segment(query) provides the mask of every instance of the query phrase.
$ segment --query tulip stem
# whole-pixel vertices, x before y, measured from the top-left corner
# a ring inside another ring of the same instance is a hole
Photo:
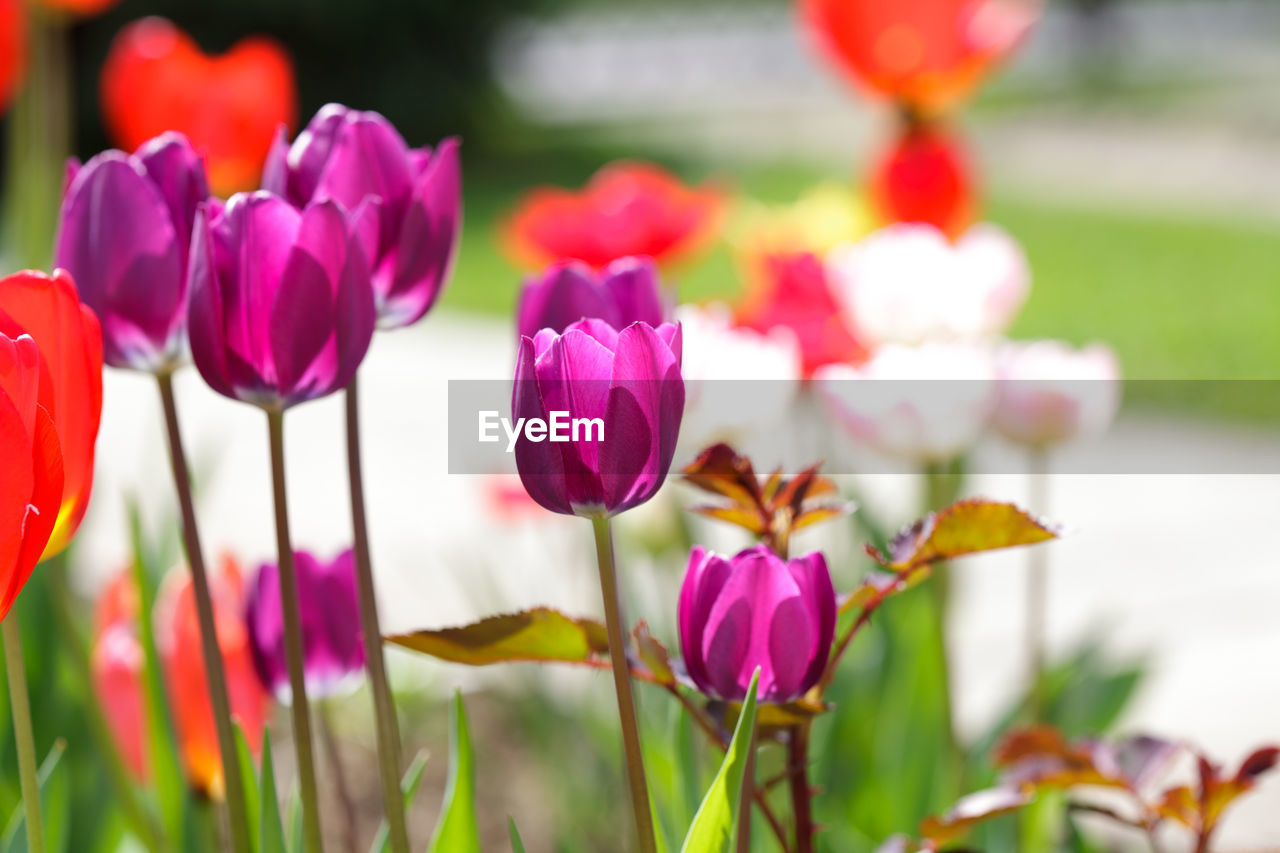
[[[948,642],[952,602],[951,583],[951,566],[939,561],[932,566],[933,576],[929,584],[935,627],[941,698],[943,760],[946,771],[944,779],[948,787],[947,800],[957,797],[963,765],[963,756],[955,731]],[[951,465],[944,463],[931,463],[926,467],[925,476],[926,485],[925,512],[930,513],[937,512],[957,501],[962,485],[962,463],[958,460]]]
[[[607,635],[622,730],[630,793],[639,845],[641,853],[656,853],[656,842],[641,748],[639,729],[626,649],[626,639],[619,594],[611,526],[608,517],[596,517],[591,519],[593,526],[606,622]]]
[[[202,651],[217,736],[233,850],[237,853],[251,853],[245,793],[232,726],[229,695],[217,633],[211,592],[196,519],[189,472],[181,435],[171,373],[164,372],[156,375],[164,412],[171,468],[181,511],[183,540],[192,579]]]
[[[28,852],[33,853],[44,853],[45,846],[37,772],[37,764],[20,629],[16,610],[11,610],[2,623],[3,643],[12,710],[12,716],[19,769],[20,787],[24,810]]]
[[[366,653],[366,663],[375,710],[376,738],[382,789],[392,851],[396,853],[409,853],[410,849],[400,779],[401,744],[394,701],[387,676],[372,568],[363,485],[357,379],[353,378],[345,393],[348,467],[360,619]]]
[[[791,727],[788,742],[788,763],[790,771],[789,785],[796,826],[796,853],[813,853],[816,833],[812,812],[812,790],[808,776],[809,724],[798,724]]]
[[[283,409],[267,409],[273,481],[276,532],[285,644],[291,695],[290,705],[303,818],[304,848],[308,853],[322,853],[323,845],[319,811],[309,705],[305,685],[304,654],[299,595],[294,557],[289,528],[285,474]]]
[[[1043,685],[1046,656],[1046,635],[1048,600],[1047,579],[1048,567],[1048,551],[1042,547],[1028,549],[1028,567],[1026,613],[1026,645],[1028,660],[1028,698],[1033,722],[1041,722],[1045,712],[1045,699]],[[1032,512],[1043,517],[1049,513],[1048,454],[1042,449],[1032,449],[1029,458],[1029,506]]]

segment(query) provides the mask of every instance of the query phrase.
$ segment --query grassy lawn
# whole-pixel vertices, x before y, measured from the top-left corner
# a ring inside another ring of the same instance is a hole
[[[1067,207],[1027,198],[1004,197],[991,200],[986,217],[1008,228],[1024,245],[1035,273],[1032,297],[1012,333],[1019,337],[1058,337],[1081,343],[1092,340],[1108,341],[1119,353],[1128,377],[1146,379],[1280,379],[1280,226],[1184,216],[1157,216],[1096,208]],[[545,171],[524,168],[504,173],[468,173],[467,225],[457,275],[443,303],[451,308],[511,316],[520,275],[505,259],[497,242],[497,222],[533,174],[567,185],[579,184],[591,166],[557,166]],[[677,283],[682,299],[735,296],[739,284],[728,251],[722,247],[682,274]],[[765,199],[788,200],[816,176],[799,170],[780,169],[744,175],[738,183],[746,193]],[[1152,398],[1189,397],[1179,405],[1239,414],[1269,414],[1280,411],[1280,403],[1212,402],[1184,386],[1179,389],[1151,387],[1137,394]]]

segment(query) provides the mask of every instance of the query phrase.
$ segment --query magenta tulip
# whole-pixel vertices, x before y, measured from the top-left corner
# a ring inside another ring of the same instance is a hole
[[[172,369],[186,358],[187,269],[192,230],[198,207],[209,195],[203,160],[183,135],[171,131],[146,142],[133,156],[112,149],[97,155],[82,166],[71,160],[55,252],[55,265],[71,272],[84,303],[91,307],[101,320],[105,361],[112,366],[158,372]]]
[[[304,551],[295,551],[302,625],[305,681],[308,695],[324,697],[341,693],[358,683],[362,676],[366,658],[360,627],[354,557],[349,548],[327,563]],[[268,563],[259,567],[249,587],[246,605],[246,621],[255,664],[263,681],[282,703],[288,703],[291,695],[287,665],[278,563]]]
[[[785,561],[765,545],[757,545],[728,558],[694,546],[677,608],[680,637],[687,673],[704,693],[727,700],[743,699],[755,669],[760,668],[759,695],[763,701],[784,703],[799,697],[817,683],[827,663],[836,624],[836,598],[825,559],[820,552]]]
[[[561,335],[545,328],[534,337],[521,337],[511,408],[520,435],[514,449],[522,482],[532,498],[550,511],[589,517],[608,517],[648,501],[663,484],[673,458],[686,395],[680,371],[682,335],[678,324],[662,324],[656,328],[639,321],[619,331],[599,319],[574,322]]]
[[[519,335],[532,337],[545,327],[561,333],[571,324],[582,319],[600,319],[619,329],[636,322],[643,322],[655,327],[670,319],[667,301],[661,290],[659,273],[653,260],[647,257],[628,257],[615,260],[598,273],[582,261],[564,261],[553,264],[540,275],[527,280],[521,293],[517,315]]]
[[[446,139],[435,148],[410,149],[391,123],[377,112],[359,112],[334,103],[322,108],[290,147],[282,126],[264,166],[263,186],[300,207],[312,201],[334,200],[353,212],[369,199],[377,200],[377,212],[364,236],[372,271],[380,326],[401,328],[417,321],[432,307],[446,282],[455,257],[461,221],[461,177],[457,138]]]
[[[356,233],[358,227],[335,201],[312,203],[301,211],[269,192],[234,195],[225,205],[212,201],[203,206],[197,218],[191,256],[190,335],[194,362],[207,383],[220,394],[276,410],[332,393],[348,385],[369,347],[375,323],[375,308],[368,264]]]

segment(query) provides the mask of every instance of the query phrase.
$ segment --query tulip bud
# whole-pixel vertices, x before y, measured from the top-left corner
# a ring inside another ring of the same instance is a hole
[[[656,327],[669,318],[668,301],[661,290],[659,273],[653,261],[645,257],[627,257],[612,262],[598,273],[580,261],[566,261],[553,264],[540,275],[526,280],[521,293],[517,313],[518,332],[522,336],[532,337],[545,327],[559,333],[580,319],[599,319],[620,330],[636,321]]]
[[[1067,441],[1077,436],[1101,432],[1112,420],[1119,405],[1120,389],[1119,365],[1112,351],[1104,345],[1095,344],[1079,350],[1059,341],[1038,341],[1027,343],[1007,343],[997,351],[996,370],[999,380],[998,399],[993,422],[997,430],[1008,439],[1029,446],[1041,448]]]
[[[917,344],[932,339],[978,340],[1000,334],[1008,327],[1025,301],[1029,290],[1029,267],[1020,246],[1006,233],[993,225],[973,226],[953,245],[939,229],[927,224],[899,224],[886,227],[858,242],[835,249],[829,259],[835,293],[859,339],[873,346],[891,342]]]
[[[147,142],[132,156],[113,150],[100,153],[82,167],[70,163],[68,185],[62,205],[55,254],[55,264],[68,270],[76,281],[83,301],[96,312],[102,325],[105,361],[112,366],[157,372],[171,369],[186,357],[187,269],[192,229],[198,207],[209,195],[203,161],[183,135],[171,131]]]
[[[572,324],[560,335],[546,328],[533,337],[522,337],[518,354],[512,404],[513,419],[549,423],[556,417],[564,427],[563,441],[544,433],[522,432],[515,446],[516,463],[524,486],[535,501],[553,512],[591,517],[610,516],[645,502],[657,492],[671,467],[682,416],[686,392],[680,370],[681,332],[679,325],[666,323],[655,328],[637,321],[620,332],[601,320],[584,320]]]
[[[435,149],[410,149],[393,125],[377,112],[359,112],[334,103],[322,108],[290,147],[281,128],[264,166],[263,187],[300,207],[314,201],[333,200],[354,212],[370,197],[379,203],[365,237],[380,325],[397,328],[415,323],[433,306],[448,278],[456,254],[461,220],[461,177],[457,138],[446,139]]]
[[[680,641],[688,674],[704,693],[727,700],[743,699],[754,671],[760,669],[759,696],[763,701],[783,703],[798,698],[817,683],[827,662],[835,632],[836,598],[825,559],[819,552],[785,561],[765,545],[757,545],[728,558],[695,546],[692,550],[678,605]]]
[[[269,408],[283,408],[329,394],[348,385],[369,347],[375,323],[375,311],[368,264],[356,233],[362,223],[351,221],[341,206],[331,201],[313,203],[300,211],[272,193],[235,194],[225,205],[206,203],[197,217],[191,258],[190,333],[194,362],[207,383],[222,395]]]
[[[304,672],[307,694],[313,697],[324,697],[342,693],[359,681],[366,659],[360,626],[353,552],[349,549],[327,563],[304,551],[295,552],[302,627]],[[285,643],[278,564],[268,563],[260,566],[250,585],[246,609],[246,620],[255,664],[260,677],[282,703],[289,704],[291,697]]]

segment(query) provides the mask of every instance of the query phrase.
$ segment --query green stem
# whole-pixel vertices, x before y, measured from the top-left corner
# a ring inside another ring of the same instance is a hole
[[[656,853],[656,841],[641,748],[639,729],[626,652],[626,638],[618,588],[616,567],[610,520],[605,517],[591,518],[594,533],[605,615],[609,649],[622,731],[631,798],[640,853]]]
[[[400,781],[401,744],[394,701],[387,674],[372,571],[362,472],[359,411],[357,379],[353,379],[345,392],[348,468],[353,526],[354,547],[360,618],[366,653],[366,663],[375,710],[376,736],[381,784],[392,850],[396,853],[409,853],[410,849]]]
[[[352,851],[357,851],[358,814],[341,752],[341,744],[334,729],[330,703],[322,700],[318,705],[319,727],[334,782],[335,791],[343,813],[343,829],[345,837],[345,848]]]
[[[5,173],[10,183],[6,199],[5,219],[14,260],[21,266],[44,269],[49,265],[64,173],[64,163],[70,151],[71,118],[70,101],[71,84],[66,39],[66,25],[58,13],[35,4],[27,4],[29,56],[26,83],[12,106],[8,144],[9,160]]]
[[[304,848],[308,853],[323,853],[323,843],[320,820],[309,707],[305,684],[304,654],[299,595],[294,558],[289,529],[285,469],[283,423],[283,410],[267,409],[267,413],[272,468],[277,545],[287,663],[291,694],[290,703],[303,818]]]
[[[1048,550],[1042,547],[1028,549],[1028,567],[1026,613],[1026,646],[1028,661],[1028,694],[1033,722],[1041,722],[1046,709],[1043,685],[1046,660],[1046,641],[1048,598]],[[1030,453],[1029,463],[1030,483],[1029,508],[1036,515],[1045,516],[1049,513],[1048,455],[1043,449],[1033,449]]]
[[[181,435],[171,373],[157,374],[157,382],[164,412],[171,469],[180,507],[184,545],[191,574],[204,662],[222,767],[222,775],[233,849],[237,853],[251,853],[245,791],[239,769],[238,754],[232,726],[229,694],[217,632],[210,585],[196,519],[189,472]]]
[[[958,785],[963,766],[963,758],[954,724],[954,707],[950,675],[951,671],[948,641],[952,605],[951,566],[940,561],[932,567],[933,576],[928,585],[930,592],[935,625],[936,652],[941,670],[940,679],[942,702],[942,735],[946,766],[948,770],[948,781]],[[953,463],[930,463],[925,470],[926,489],[925,512],[936,512],[957,501],[962,485],[962,463],[958,460]]]
[[[27,849],[32,853],[44,853],[45,846],[37,771],[37,764],[20,629],[16,610],[11,610],[2,623],[3,642],[9,687],[27,839]]]

